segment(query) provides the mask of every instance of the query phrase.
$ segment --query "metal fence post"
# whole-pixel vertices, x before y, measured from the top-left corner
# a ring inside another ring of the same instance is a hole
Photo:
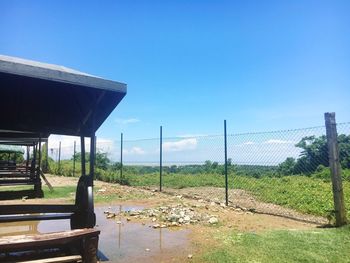
[[[226,120],[224,120],[224,143],[225,159],[225,188],[226,206],[228,206],[228,179],[227,162],[227,133],[226,124]]]
[[[123,170],[123,133],[121,133],[121,141],[120,156],[120,181],[122,184]]]
[[[341,226],[347,223],[345,207],[343,191],[341,172],[341,168],[339,160],[339,151],[338,147],[336,122],[335,117],[335,112],[331,113],[325,113],[325,119],[327,139],[329,160],[329,163],[331,175],[333,192],[334,204],[334,209],[336,220],[336,226]]]
[[[160,126],[160,181],[159,190],[161,193],[162,189],[162,126]]]
[[[73,177],[75,177],[75,169],[76,155],[76,141],[74,141],[73,154]]]

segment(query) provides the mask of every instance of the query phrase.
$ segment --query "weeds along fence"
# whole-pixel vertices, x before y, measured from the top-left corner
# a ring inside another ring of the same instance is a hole
[[[124,134],[124,140],[113,141],[97,139],[96,177],[101,180],[157,189],[171,194],[187,196],[212,202],[239,207],[253,211],[290,217],[308,221],[323,221],[326,216],[329,221],[335,220],[335,212],[326,131],[325,126],[300,129],[266,132],[234,134],[229,132],[215,135],[192,135],[177,137],[158,136],[151,139],[128,140]],[[344,205],[350,212],[350,123],[337,123],[339,157],[344,195]],[[69,145],[62,145],[60,149],[49,145],[50,169],[55,173],[70,176],[80,176],[80,161],[73,168],[74,145],[72,140]],[[79,160],[79,153],[75,153],[75,159]],[[80,149],[77,144],[75,149]]]

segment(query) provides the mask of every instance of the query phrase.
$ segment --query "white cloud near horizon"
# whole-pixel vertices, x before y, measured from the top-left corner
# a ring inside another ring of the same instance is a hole
[[[126,125],[140,122],[140,120],[136,118],[128,118],[126,119],[122,118],[118,118],[114,121],[118,124],[121,125]]]
[[[167,142],[163,143],[163,150],[166,152],[175,152],[191,150],[195,150],[197,147],[197,139],[193,138],[188,138],[190,139],[185,139],[177,141],[171,142]]]
[[[263,144],[295,144],[295,142],[286,140],[272,139],[269,140],[265,141],[264,140]]]
[[[54,158],[58,153],[59,144],[61,141],[61,159],[69,159],[73,156],[74,150],[74,140],[76,143],[76,152],[81,152],[80,145],[80,137],[73,136],[55,135],[51,135],[48,141],[49,155]],[[97,151],[105,152],[110,153],[114,152],[115,146],[113,140],[102,138],[97,137],[96,148]],[[90,150],[90,139],[85,137],[85,148],[88,153]]]
[[[140,147],[133,147],[130,149],[124,149],[123,152],[124,154],[129,155],[142,155],[146,153],[145,150],[144,150]]]
[[[184,135],[179,135],[176,137],[183,138],[190,138],[201,137],[205,137],[209,135],[205,134],[182,134]]]

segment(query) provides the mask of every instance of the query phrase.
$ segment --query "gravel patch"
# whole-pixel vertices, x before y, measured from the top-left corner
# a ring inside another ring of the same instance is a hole
[[[246,191],[238,189],[229,189],[229,207],[239,208],[244,211],[248,211],[258,213],[273,215],[297,220],[305,222],[320,224],[327,224],[328,220],[323,217],[300,213],[292,209],[286,208],[275,204],[263,202],[258,200],[253,196]],[[164,193],[177,196],[183,196],[183,197],[217,204],[221,205],[225,205],[225,189],[212,187],[197,187],[193,188],[189,188],[177,189],[167,188],[162,191]]]

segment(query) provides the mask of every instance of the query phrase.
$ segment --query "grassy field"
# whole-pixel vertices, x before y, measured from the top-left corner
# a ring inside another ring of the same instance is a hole
[[[147,198],[150,196],[142,192],[136,190],[132,191],[128,191],[126,192],[121,189],[116,185],[110,187],[110,191],[106,194],[99,194],[100,187],[94,187],[94,202],[103,204],[104,203],[109,203],[115,201],[138,200]],[[50,190],[47,186],[43,186],[42,189],[44,193],[44,199],[59,199],[63,198],[70,203],[74,203],[75,199],[76,187],[75,185],[70,185],[68,186],[55,186],[54,191],[50,191]],[[15,186],[11,187],[6,187],[5,191],[15,192],[29,190],[33,190],[33,187],[19,186]],[[26,193],[24,193],[17,198],[18,199],[25,197]]]
[[[327,216],[333,208],[333,199],[331,183],[325,180],[302,176],[292,176],[277,178],[263,177],[259,179],[245,176],[229,177],[229,189],[242,189],[248,191],[252,194],[259,200],[276,204],[291,208],[301,212],[316,215]],[[224,177],[220,175],[209,175],[205,174],[199,175],[180,175],[167,175],[163,177],[163,187],[179,188],[208,186],[219,187],[224,187]],[[155,186],[159,185],[159,175],[155,174],[154,175],[132,176],[127,176],[128,183],[134,186]],[[346,204],[350,211],[350,182],[345,181],[343,182]]]
[[[295,175],[291,176],[275,177],[264,176],[257,178],[250,176],[243,176],[229,174],[229,189],[241,189],[249,192],[257,199],[261,201],[272,203],[296,210],[304,213],[323,216],[329,215],[333,209],[333,200],[332,187],[329,178],[329,169],[325,169],[320,172],[316,173],[311,176],[299,176]],[[224,178],[222,174],[204,173],[192,174],[170,173],[164,173],[163,178],[163,188],[176,188],[199,187],[208,186],[224,188]],[[142,175],[133,173],[126,171],[124,173],[125,177],[122,182],[134,186],[159,186],[159,173],[147,173]],[[97,177],[101,180],[114,183],[121,183],[119,172],[107,171],[96,169]],[[346,206],[348,210],[348,216],[350,219],[350,181],[347,179],[343,181],[345,200]],[[62,163],[62,173],[68,176],[72,174],[72,165],[71,161],[66,161]],[[350,178],[350,170],[346,168],[343,172],[346,178]],[[80,174],[78,169],[77,174]]]
[[[229,263],[234,262],[305,262],[350,262],[349,256],[350,254],[350,226],[337,229],[320,229],[300,231],[273,231],[261,233],[240,233],[236,232],[226,233],[220,232],[215,236],[215,240],[218,246],[210,249],[199,258],[197,262]]]
[[[63,198],[67,199],[72,202],[75,198],[76,186],[58,186],[54,187],[54,191],[50,191],[50,190],[46,185],[42,186],[42,189],[44,193],[44,198],[48,199],[52,199]],[[0,192],[18,192],[30,190],[33,190],[33,187],[23,186],[14,186],[12,187],[7,187],[3,189]],[[26,193],[25,194],[24,192],[22,197],[25,197]]]

